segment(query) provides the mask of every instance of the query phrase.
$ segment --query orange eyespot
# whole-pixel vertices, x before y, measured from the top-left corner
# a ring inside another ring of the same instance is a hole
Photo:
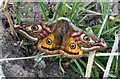
[[[70,43],[70,48],[73,49],[77,48],[76,47],[76,46],[73,42],[71,45]]]
[[[46,39],[46,44],[51,45],[52,44],[52,40],[49,38]]]

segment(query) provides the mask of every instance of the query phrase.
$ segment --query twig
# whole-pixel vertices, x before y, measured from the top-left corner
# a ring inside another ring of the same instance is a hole
[[[13,58],[5,58],[9,55],[6,56],[2,59],[0,59],[0,62],[5,61],[11,60],[15,60],[28,59],[38,58],[39,55],[29,57],[25,57]],[[96,53],[95,55],[96,57],[103,56],[120,56],[120,53],[118,52],[114,52],[116,53]],[[44,56],[40,56],[40,58],[50,57],[59,56],[63,54],[56,54],[54,55],[50,55]],[[90,55],[88,54],[84,54],[83,57],[88,57]]]
[[[120,53],[116,52],[114,53],[96,53],[95,55],[96,57],[103,56],[120,56]]]
[[[3,8],[5,9],[7,6],[8,0],[4,0],[4,3]]]
[[[88,13],[91,13],[89,14],[85,14],[88,15],[96,15],[103,16],[104,14],[93,11],[89,10],[83,9],[84,10]],[[107,17],[111,20],[114,20],[115,19],[114,15],[115,16],[119,14],[108,14],[109,17]],[[118,19],[117,22],[120,22],[120,19]]]
[[[87,66],[85,76],[86,77],[89,79],[89,78],[91,74],[92,67],[94,59],[95,53],[97,51],[92,51],[94,52],[90,52],[89,55]]]
[[[104,15],[102,13],[94,12],[96,11],[87,10],[83,8],[84,11],[91,14],[100,15]]]
[[[103,16],[104,14],[97,12],[91,10],[87,10],[83,8],[83,10],[91,15],[94,15]],[[119,14],[117,14],[107,14],[110,16],[115,16]]]
[[[10,26],[11,33],[12,35],[17,37],[18,39],[19,40],[20,40],[15,30],[14,31],[13,22],[7,9],[7,6],[8,0],[5,0],[4,11],[8,20],[8,22]]]
[[[105,69],[101,66],[100,66],[95,60],[95,63],[104,73]],[[109,74],[107,74],[111,77],[116,77],[116,76]]]
[[[5,78],[5,74],[4,74],[1,64],[0,66],[0,79]]]
[[[110,66],[111,67],[114,56],[110,56],[108,60],[107,64],[103,77],[103,79],[106,77],[107,78],[110,70]],[[115,37],[115,39],[111,52],[112,53],[116,51],[117,51],[120,38],[120,34],[116,34]]]
[[[7,58],[3,59],[5,58],[1,59],[0,58],[0,62],[5,61],[6,61],[10,60],[8,61],[13,60],[18,60],[27,59],[40,58],[53,57],[63,55],[61,54],[54,54],[56,55],[51,55],[43,56],[37,55],[28,57],[24,57],[14,58]]]

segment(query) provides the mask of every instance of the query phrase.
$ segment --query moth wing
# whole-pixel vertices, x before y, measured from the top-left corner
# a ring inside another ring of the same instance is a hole
[[[55,23],[41,22],[26,22],[24,23],[23,21],[23,23],[15,25],[14,26],[15,29],[18,33],[19,31],[23,33],[22,34],[30,37],[37,38],[43,38],[49,34],[54,30],[54,27]]]
[[[77,42],[76,43],[74,39],[71,35],[71,31],[69,30],[68,29],[68,33],[66,33],[63,37],[61,47],[59,52],[69,58],[79,58],[83,55],[83,51],[81,49],[78,45]]]
[[[56,31],[57,28],[52,31],[54,32],[51,32],[51,33],[47,35],[38,42],[37,48],[42,51],[50,54],[54,54],[59,52],[61,42],[61,38],[57,30]]]
[[[81,47],[82,50],[86,52],[88,52],[98,49],[104,49],[108,46],[107,45],[104,41],[104,40],[92,34],[88,33],[73,25],[70,27],[72,27],[72,31],[73,31],[71,34],[71,35],[74,39],[75,40],[79,47]]]

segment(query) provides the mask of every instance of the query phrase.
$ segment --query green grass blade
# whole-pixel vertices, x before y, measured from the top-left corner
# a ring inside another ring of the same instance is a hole
[[[95,62],[99,63],[99,65],[103,68],[105,68],[103,64],[102,65],[102,61],[101,63],[97,58],[95,58]]]
[[[61,64],[62,56],[59,60],[59,66],[63,74],[65,73],[65,71]]]
[[[82,76],[85,77],[84,72],[76,59],[73,59],[73,60],[78,68]]]
[[[102,32],[102,35],[106,34],[106,33],[110,32],[110,34],[114,34],[117,29],[120,28],[120,23],[119,25],[109,29]]]
[[[40,63],[43,58],[35,58],[36,63],[35,63],[34,67],[35,67]],[[41,53],[40,56],[44,55],[44,53]]]
[[[91,4],[91,2],[87,2],[89,3],[86,3],[77,10],[76,11],[71,17],[73,19],[74,19],[81,15],[86,11],[82,9],[86,7],[90,4]],[[85,9],[87,10],[95,6],[97,3],[93,4],[95,5],[90,6],[87,8]],[[78,22],[77,25],[79,24]],[[83,10],[83,11],[82,12],[82,10]]]
[[[89,15],[85,15],[82,19],[78,21],[77,25],[78,25]]]
[[[73,70],[75,72],[81,75],[80,70],[79,72],[78,67],[77,69],[74,65],[70,64],[70,66]]]
[[[88,8],[85,9],[88,10],[92,8],[98,4],[99,3],[97,3],[93,4],[93,5],[88,7]],[[80,12],[79,15],[79,16],[83,14],[85,11],[86,10],[84,10]]]
[[[114,23],[120,18],[120,14],[116,16],[114,20],[112,20],[109,24],[109,26],[113,26]]]
[[[110,14],[110,2],[108,2],[108,5],[107,14]]]
[[[72,15],[76,12],[75,10],[77,5],[79,4],[77,2],[73,2],[73,4],[71,8],[68,8],[71,10],[69,10],[67,15],[65,16],[69,16],[70,19],[72,19],[71,16]]]
[[[105,10],[106,12],[105,7],[105,3],[100,0],[100,4],[102,12],[104,15],[105,17]]]
[[[88,5],[83,5],[83,3],[79,4],[78,3],[76,7],[78,8],[74,10],[76,11],[76,13],[75,11],[71,17],[69,18],[74,19],[77,17],[77,13],[78,15],[80,11],[86,6]]]
[[[19,0],[20,2],[17,2],[16,13],[16,20],[18,24],[21,20],[20,19],[20,14],[19,10],[20,12],[19,7],[21,2],[20,0]]]
[[[48,6],[43,2],[42,1],[43,7],[45,7],[47,11],[48,11],[51,16],[52,14],[52,13],[49,7],[50,6]]]
[[[118,68],[117,74],[117,78],[119,79],[120,77],[120,62],[119,64],[120,60],[120,56],[118,56],[118,65],[117,70]],[[120,52],[119,51],[119,53],[120,53]]]
[[[83,6],[78,9],[78,12],[82,11],[83,9],[84,8],[88,6],[90,3],[91,5],[92,0],[91,2],[88,2],[83,5]]]
[[[45,8],[43,8],[43,3],[41,1],[39,4],[42,10],[43,16],[44,14],[45,21],[48,21],[48,18],[45,11]]]
[[[86,69],[87,65],[82,59],[78,59],[78,60]]]
[[[65,3],[64,1],[62,10],[63,16],[66,16],[66,2]]]
[[[56,11],[60,9],[62,5],[62,3],[60,2],[56,4],[55,9]],[[59,13],[55,12],[53,18],[53,20],[57,20],[55,19],[58,18],[58,14]]]
[[[116,57],[112,59],[114,60],[111,62],[113,62],[111,66],[111,68],[109,72],[110,73],[115,75],[115,71],[116,63]]]
[[[25,13],[25,17],[28,18],[29,16],[29,9],[31,8],[32,2],[31,0],[29,3],[28,1],[28,5]]]

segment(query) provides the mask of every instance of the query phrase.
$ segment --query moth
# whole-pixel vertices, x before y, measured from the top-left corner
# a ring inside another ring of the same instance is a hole
[[[15,29],[21,30],[26,33],[23,34],[27,34],[30,36],[28,37],[34,38],[38,41],[39,41],[37,45],[37,48],[42,51],[47,53],[52,54],[60,53],[69,58],[79,58],[83,56],[83,52],[88,52],[99,49],[104,49],[108,46],[107,45],[104,41],[103,39],[99,38],[96,36],[88,33],[75,26],[69,19],[64,17],[61,17],[56,20],[52,22],[40,22],[32,23],[32,22],[28,24],[28,23],[20,25],[15,25]]]

